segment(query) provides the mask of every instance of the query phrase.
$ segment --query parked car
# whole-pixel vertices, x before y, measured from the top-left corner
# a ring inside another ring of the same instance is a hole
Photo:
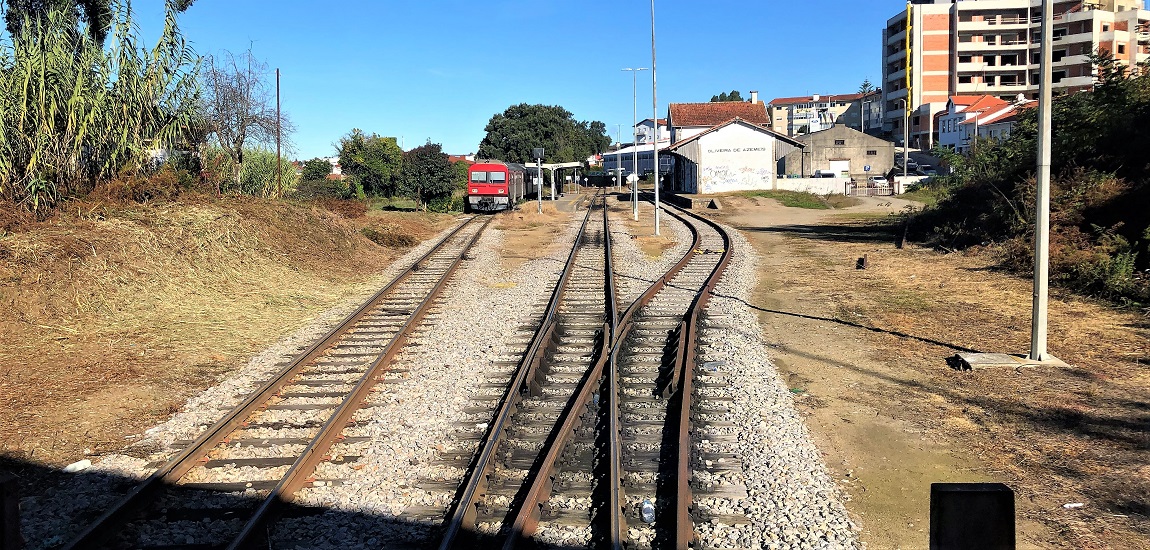
[[[814,178],[830,178],[839,177],[836,173],[830,170],[816,170],[813,175]]]
[[[906,163],[906,169],[909,171],[913,172],[918,170],[919,166],[914,160],[908,160]]]
[[[869,176],[868,179],[868,187],[884,187],[890,185],[889,181],[886,177],[882,176]]]
[[[922,176],[933,176],[937,175],[937,171],[930,165],[923,164],[918,166],[917,173]]]

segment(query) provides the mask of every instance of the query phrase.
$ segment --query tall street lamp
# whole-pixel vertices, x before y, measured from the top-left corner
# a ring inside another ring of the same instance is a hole
[[[632,201],[633,217],[636,222],[638,218],[637,185],[637,176],[638,172],[637,167],[637,75],[639,71],[650,70],[647,68],[623,68],[622,71],[630,71],[633,75],[633,120],[632,171],[632,175],[634,179],[632,182]],[[657,119],[654,124],[657,126]]]
[[[1036,197],[1035,260],[1033,292],[1032,333],[1029,359],[1036,361],[1046,361],[1052,359],[1047,352],[1047,336],[1049,256],[1050,193],[1052,109],[1052,51],[1052,1],[1042,0],[1041,14],[1040,93],[1038,133],[1039,134],[1038,171],[1036,186]]]
[[[903,121],[904,132],[903,151],[903,176],[904,182],[907,177],[908,153],[909,131],[909,113],[907,99],[897,99],[902,103],[904,112]]]
[[[655,191],[654,200],[654,232],[656,236],[660,235],[660,169],[658,149],[659,133],[656,76],[656,51],[655,28],[655,0],[651,0],[651,23],[652,77],[652,94],[654,129],[654,135],[653,151]]]

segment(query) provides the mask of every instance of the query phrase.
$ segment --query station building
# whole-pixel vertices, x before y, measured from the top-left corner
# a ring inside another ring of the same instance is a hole
[[[755,123],[736,117],[697,132],[685,132],[678,134],[688,136],[665,149],[666,155],[673,161],[669,181],[663,184],[674,192],[692,194],[707,194],[747,190],[774,189],[778,162],[784,156],[802,146],[800,142],[771,130],[763,122]],[[760,103],[759,107],[765,115],[765,110]]]

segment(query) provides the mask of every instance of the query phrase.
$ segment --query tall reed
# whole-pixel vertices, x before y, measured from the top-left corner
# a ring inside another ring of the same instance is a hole
[[[114,1],[115,15],[106,48],[91,39],[86,31],[79,34],[62,12],[53,12],[44,20],[28,20],[22,33],[0,39],[0,198],[42,212],[52,208],[61,197],[82,193],[124,169],[144,168],[154,150],[180,146],[197,122],[199,56],[188,46],[177,25],[175,8],[168,2],[163,33],[152,50],[141,49],[128,0]]]

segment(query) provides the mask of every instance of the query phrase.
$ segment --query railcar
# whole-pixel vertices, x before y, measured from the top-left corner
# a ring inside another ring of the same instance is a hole
[[[465,206],[469,212],[492,212],[512,209],[525,194],[525,165],[498,161],[481,161],[469,167],[468,174],[468,186]]]

